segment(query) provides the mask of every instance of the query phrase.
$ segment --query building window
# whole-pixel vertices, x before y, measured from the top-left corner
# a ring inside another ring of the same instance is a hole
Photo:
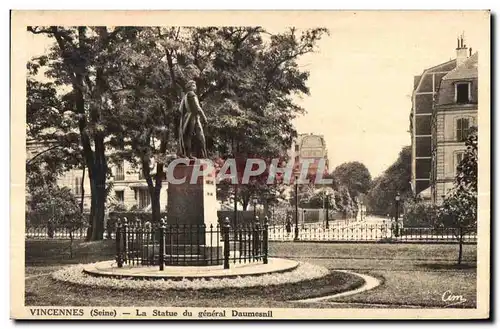
[[[123,181],[124,179],[124,166],[123,161],[120,163],[119,163],[116,165],[115,178],[116,181]]]
[[[455,95],[456,101],[456,103],[462,104],[469,103],[470,99],[470,84],[468,83],[458,83],[455,85],[456,97]]]
[[[141,209],[145,208],[145,207],[149,206],[150,202],[150,197],[149,193],[147,189],[143,189],[139,190],[139,200],[138,207]]]
[[[79,177],[75,177],[74,190],[75,195],[80,195],[81,193],[81,178]]]
[[[461,118],[456,120],[456,135],[457,141],[462,142],[466,140],[469,130],[470,127],[468,118]]]
[[[299,150],[299,145],[297,144],[295,144],[295,151],[298,152]]]
[[[124,191],[115,191],[116,198],[118,201],[123,203],[124,201]]]

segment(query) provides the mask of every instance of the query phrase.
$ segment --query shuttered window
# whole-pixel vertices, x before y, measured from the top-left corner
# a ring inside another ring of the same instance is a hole
[[[459,141],[461,142],[466,140],[468,134],[469,128],[469,119],[467,118],[461,118],[456,120],[456,133],[457,141]]]

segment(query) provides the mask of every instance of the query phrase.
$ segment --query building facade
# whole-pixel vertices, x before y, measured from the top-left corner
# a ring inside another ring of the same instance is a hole
[[[324,171],[329,173],[328,152],[323,135],[318,135],[310,133],[311,134],[299,134],[297,138],[292,145],[292,148],[290,156],[294,161],[294,175],[299,175],[302,167],[301,164],[303,160],[309,160],[309,164],[308,173],[311,175],[315,175],[319,167],[320,160],[324,160],[325,166]]]
[[[424,70],[422,74],[414,77],[414,88],[412,96],[412,107],[410,117],[410,127],[412,146],[412,153],[411,184],[414,194],[417,195],[430,187],[430,179],[432,156],[432,129],[431,129],[434,99],[440,84],[441,79],[452,70],[456,67],[456,60],[450,60]]]
[[[121,203],[128,209],[133,209],[148,210],[151,204],[151,200],[146,181],[143,177],[142,172],[126,161],[121,161],[121,163],[115,164],[109,164],[113,176],[110,181],[112,184],[112,190],[108,198],[115,203]],[[62,187],[66,187],[70,189],[79,202],[83,193],[84,207],[85,210],[90,210],[91,198],[91,191],[90,182],[87,169],[84,174],[83,169],[71,169],[66,172],[57,178],[57,184]],[[27,159],[31,158],[42,151],[51,147],[50,143],[27,142]],[[167,191],[168,185],[165,179],[160,196],[160,203],[165,211],[166,210],[167,200]]]
[[[412,171],[411,183],[414,195],[418,195],[434,203],[440,203],[443,195],[452,187],[456,171],[456,167],[465,149],[464,141],[470,127],[476,124],[477,112],[477,53],[473,55],[471,51],[464,43],[463,37],[457,39],[456,58],[427,69],[421,75],[414,77],[414,89],[412,97],[412,108],[410,118],[410,128],[412,144]]]
[[[431,198],[434,203],[440,204],[448,191],[453,187],[458,165],[462,159],[466,148],[465,141],[469,133],[470,128],[477,125],[478,97],[478,73],[477,69],[478,59],[478,52],[468,57],[465,53],[458,61],[456,68],[443,77],[435,100],[433,116],[433,142],[431,184]]]

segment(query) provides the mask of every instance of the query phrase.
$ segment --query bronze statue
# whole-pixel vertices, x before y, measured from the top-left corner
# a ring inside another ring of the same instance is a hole
[[[186,83],[186,88],[187,92],[182,99],[179,109],[181,115],[179,129],[179,147],[181,156],[192,157],[193,145],[192,140],[193,134],[196,140],[195,157],[207,158],[206,143],[202,123],[207,123],[207,119],[203,110],[200,105],[196,92],[196,82],[192,80]]]

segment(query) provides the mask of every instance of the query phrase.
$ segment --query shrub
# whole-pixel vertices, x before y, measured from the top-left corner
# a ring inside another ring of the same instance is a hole
[[[70,242],[70,252],[72,257],[73,232],[82,228],[85,224],[85,217],[81,212],[74,196],[69,188],[65,187],[59,187],[55,185],[53,186],[44,186],[33,191],[31,195],[30,206],[31,211],[26,215],[27,225],[45,225],[47,228],[47,235],[52,238],[56,229],[64,229],[69,232]]]
[[[434,227],[437,219],[437,208],[435,205],[428,203],[410,200],[405,204],[405,212],[403,218],[404,227]]]

